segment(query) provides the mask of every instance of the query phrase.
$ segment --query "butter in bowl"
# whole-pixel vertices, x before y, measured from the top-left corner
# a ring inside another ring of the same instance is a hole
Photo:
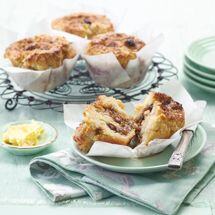
[[[57,132],[55,128],[48,124],[40,121],[28,120],[27,121],[23,121],[13,122],[8,124],[2,129],[0,134],[1,144],[2,148],[3,148],[9,152],[16,155],[32,155],[40,152],[45,149],[46,149],[56,140],[57,136]]]

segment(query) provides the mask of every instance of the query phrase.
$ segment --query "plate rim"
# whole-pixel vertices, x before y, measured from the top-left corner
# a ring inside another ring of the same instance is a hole
[[[73,141],[72,148],[75,153],[76,153],[85,160],[89,162],[105,169],[106,169],[117,172],[132,173],[140,173],[149,172],[148,170],[152,170],[151,172],[161,171],[162,170],[167,169],[168,165],[168,164],[159,165],[151,167],[125,167],[115,166],[103,163],[92,159],[93,158],[88,157],[78,150],[76,146],[75,141]],[[186,161],[183,162],[190,160],[199,154],[202,150],[206,143],[207,137],[207,136],[206,132],[203,126],[199,124],[198,127],[199,128],[202,135],[203,141],[201,142],[203,142],[196,152],[191,156],[184,160]]]
[[[214,71],[207,68],[203,67],[192,60],[186,55],[186,52],[184,55],[184,62],[185,62],[191,67],[197,70],[198,70],[199,73],[201,73],[201,75],[206,77],[209,78],[214,79],[215,75],[215,69]]]
[[[193,80],[197,81],[203,85],[213,88],[214,87],[215,89],[215,81],[204,79],[206,78],[202,78],[197,75],[195,76],[196,73],[194,72],[184,64],[184,69],[183,67],[184,72],[188,74]]]
[[[184,65],[188,68],[194,72],[192,73],[194,73],[204,79],[215,81],[215,73],[214,75],[210,73],[206,73],[206,72],[196,68],[188,62],[186,56],[184,56],[184,58],[183,65]]]
[[[188,47],[185,52],[185,54],[191,61],[199,66],[204,68],[205,69],[211,71],[209,72],[215,73],[215,67],[211,67],[203,64],[198,61],[194,58],[192,56],[190,53],[190,49],[194,46],[199,44],[198,43],[204,42],[205,41],[207,42],[211,40],[213,41],[213,39],[215,44],[215,36],[209,36],[211,37],[207,37],[201,38],[192,42]]]
[[[191,78],[188,74],[184,72],[184,73],[186,77],[185,76],[186,80],[187,80],[197,87],[198,88],[199,88],[210,93],[214,94],[215,93],[215,89],[212,87],[211,87],[204,85],[197,81]]]

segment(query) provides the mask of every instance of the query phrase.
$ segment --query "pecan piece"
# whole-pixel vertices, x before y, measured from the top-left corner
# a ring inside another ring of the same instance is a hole
[[[136,45],[133,39],[128,39],[125,41],[125,45],[128,47],[135,47]]]

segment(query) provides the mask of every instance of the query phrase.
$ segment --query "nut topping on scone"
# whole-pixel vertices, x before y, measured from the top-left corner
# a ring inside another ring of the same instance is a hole
[[[139,139],[139,143],[143,143],[147,145],[151,140],[156,139],[165,139],[169,138],[177,131],[184,126],[185,122],[185,117],[183,108],[181,104],[175,101],[169,96],[163,93],[151,92],[145,99],[143,103],[136,106],[135,112],[133,117],[135,121],[139,126],[139,131],[136,133]]]
[[[63,59],[70,59],[74,57],[76,53],[71,44],[63,37],[57,36],[43,35],[40,35],[29,38],[23,39],[13,43],[7,48],[5,52],[4,57],[10,60],[14,66],[18,67],[31,69],[36,70],[45,70],[49,68],[55,68],[60,67],[63,63]]]
[[[114,30],[113,24],[111,22],[106,16],[91,13],[87,13],[81,12],[83,13],[75,13],[57,19],[52,22],[52,28],[63,31],[80,36],[85,38],[86,37],[90,39],[99,34],[101,34],[109,32],[113,32]]]
[[[86,54],[91,55],[96,55],[108,53],[112,52],[116,57],[123,68],[126,68],[127,64],[128,64],[129,60],[135,59],[137,57],[136,54],[139,50],[145,46],[145,43],[136,37],[134,36],[129,36],[123,33],[107,33],[105,34],[99,35],[96,37],[92,39],[87,48],[86,53]]]

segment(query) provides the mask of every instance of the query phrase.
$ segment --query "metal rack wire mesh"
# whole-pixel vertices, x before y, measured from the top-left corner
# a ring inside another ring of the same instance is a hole
[[[79,61],[74,69],[70,78],[66,83],[59,87],[55,89],[48,92],[42,93],[37,93],[19,89],[10,79],[7,74],[4,70],[0,70],[0,96],[5,102],[5,108],[11,111],[15,109],[18,105],[28,106],[35,109],[42,110],[47,109],[51,109],[57,111],[62,111],[63,104],[72,103],[89,103],[95,100],[98,95],[103,94],[110,96],[113,96],[122,100],[126,102],[134,100],[138,100],[147,93],[170,79],[177,78],[177,70],[175,66],[166,58],[162,54],[158,53],[153,57],[152,63],[149,68],[146,76],[144,80],[136,86],[130,89],[121,89],[117,88],[113,89],[97,85],[90,77],[84,62],[81,60]]]

